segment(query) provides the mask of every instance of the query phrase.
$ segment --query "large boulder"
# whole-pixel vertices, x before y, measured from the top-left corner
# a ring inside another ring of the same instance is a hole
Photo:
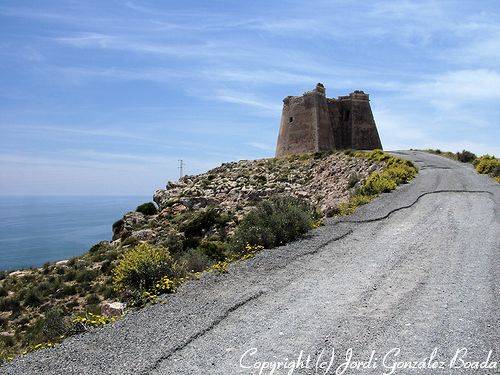
[[[124,215],[122,219],[119,220],[113,224],[113,241],[122,238],[127,238],[134,229],[146,224],[147,220],[143,213],[133,211],[135,212],[130,212]]]
[[[160,209],[161,210],[167,207],[168,205],[169,199],[171,195],[167,189],[157,189],[153,196],[153,201],[157,204]]]

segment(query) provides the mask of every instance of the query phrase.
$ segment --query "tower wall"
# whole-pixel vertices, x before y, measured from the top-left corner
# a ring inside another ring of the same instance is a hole
[[[301,96],[289,96],[284,99],[284,103],[276,151],[276,157],[292,154],[323,151],[335,149],[351,148],[356,149],[373,149],[382,147],[370,106],[368,95],[361,91],[355,91],[347,96],[342,96],[336,99],[330,99],[325,96],[325,89],[322,84],[318,84],[315,90],[306,93]]]
[[[334,134],[332,130],[332,121],[330,117],[330,113],[326,96],[319,94],[314,95],[316,103],[315,108],[316,113],[317,131],[317,142],[315,152],[319,151],[323,151],[330,150],[335,148],[335,143]]]
[[[334,99],[327,99],[330,121],[331,121],[330,125],[331,131],[333,135],[334,141],[334,147],[332,148],[340,149],[345,142],[342,140],[345,138],[344,134],[346,130],[342,121],[341,114],[339,106],[339,102]]]
[[[281,120],[280,129],[277,145],[276,156],[281,156],[291,154],[308,152],[315,149],[316,145],[316,115],[314,99],[310,96],[294,97],[290,96],[284,99],[284,103]]]
[[[369,95],[361,91],[356,91],[345,97],[340,97],[339,101],[343,103],[348,133],[345,145],[346,148],[370,150],[373,149],[382,149],[382,145],[378,133],[369,101]]]
[[[276,152],[276,156],[309,152],[314,152],[331,149],[335,147],[327,102],[324,92],[315,90],[304,94],[303,96],[290,96],[284,99],[284,103],[281,120]]]

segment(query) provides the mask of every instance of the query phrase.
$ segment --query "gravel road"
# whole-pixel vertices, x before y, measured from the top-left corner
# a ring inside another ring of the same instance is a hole
[[[413,182],[379,198],[342,221],[330,220],[309,238],[275,249],[263,252],[251,260],[232,265],[228,273],[221,275],[210,274],[183,286],[178,293],[166,297],[162,303],[130,314],[121,321],[93,332],[69,338],[57,348],[29,354],[0,369],[0,373],[21,374],[285,374],[384,374],[500,374],[500,368],[480,369],[464,368],[487,360],[488,352],[493,351],[488,362],[500,361],[500,286],[499,185],[488,177],[476,174],[471,166],[418,151],[401,151],[394,154],[413,160],[421,171]],[[272,372],[266,366],[287,366]],[[301,367],[290,372],[299,361]],[[346,368],[346,363],[360,368]]]

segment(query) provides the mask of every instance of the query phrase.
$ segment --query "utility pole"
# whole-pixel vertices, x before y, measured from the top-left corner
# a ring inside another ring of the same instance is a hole
[[[179,161],[179,168],[178,166],[179,171],[179,175],[180,175],[179,179],[182,179],[183,175],[183,168],[185,165],[184,161],[181,159],[177,161]]]

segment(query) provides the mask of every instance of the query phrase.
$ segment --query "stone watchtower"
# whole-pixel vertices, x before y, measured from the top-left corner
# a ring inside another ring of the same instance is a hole
[[[369,102],[369,95],[361,91],[356,91],[346,96],[341,96],[336,99],[326,98],[324,84],[318,83],[315,90],[307,92],[300,96],[288,96],[283,100],[284,104],[282,114],[276,152],[277,157],[292,154],[323,151],[335,149],[383,149],[380,140]]]

